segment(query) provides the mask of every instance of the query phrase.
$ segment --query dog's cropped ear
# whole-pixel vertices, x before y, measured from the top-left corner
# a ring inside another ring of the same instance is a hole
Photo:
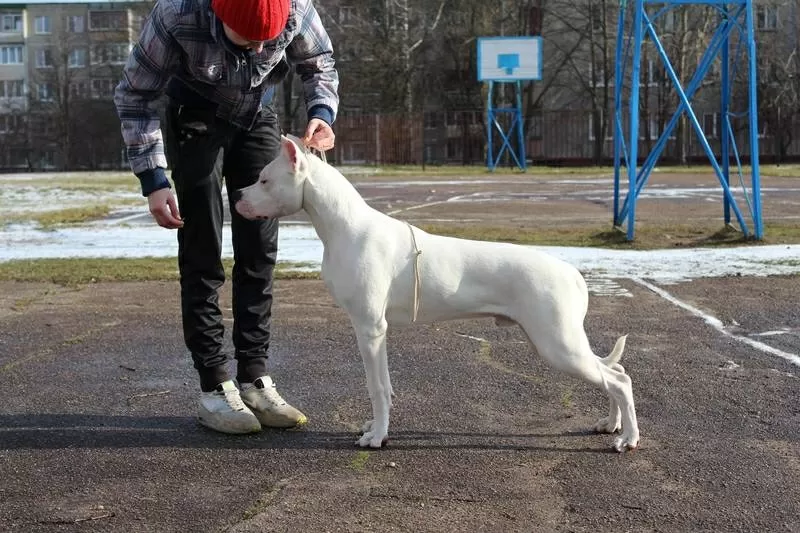
[[[305,168],[305,158],[300,148],[288,137],[281,135],[281,149],[289,164],[295,174],[298,173]]]

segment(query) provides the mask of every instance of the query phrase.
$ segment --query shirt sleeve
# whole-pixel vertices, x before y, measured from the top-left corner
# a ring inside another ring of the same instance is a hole
[[[159,117],[153,104],[161,95],[169,79],[179,66],[181,50],[171,31],[178,20],[172,2],[158,1],[155,5],[142,30],[138,41],[134,45],[124,68],[122,79],[115,89],[114,101],[121,123],[122,134],[132,170],[142,181],[143,191],[170,186],[163,171],[167,166]]]
[[[330,124],[335,120],[339,105],[338,88],[339,80],[333,57],[333,45],[311,0],[296,0],[300,19],[298,32],[287,49],[287,58],[295,67],[303,83],[306,106],[310,118],[321,118]]]

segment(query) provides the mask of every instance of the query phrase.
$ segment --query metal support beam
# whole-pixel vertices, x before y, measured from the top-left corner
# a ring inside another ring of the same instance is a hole
[[[729,224],[733,213],[743,234],[758,239],[764,238],[761,213],[757,115],[757,75],[752,0],[633,0],[629,2],[622,0],[619,13],[615,73],[614,158],[614,225],[620,227],[627,222],[626,239],[634,240],[636,202],[681,116],[686,116],[721,185],[724,223]],[[719,23],[697,68],[687,86],[683,87],[657,34],[654,22],[670,10],[693,4],[712,5],[720,15]],[[655,48],[679,100],[674,113],[639,169],[639,145],[641,50],[648,39]],[[718,153],[714,151],[693,108],[692,99],[718,56],[721,60],[720,85],[720,120],[718,125],[720,141]],[[738,69],[731,68],[730,47],[732,34],[737,38],[737,43],[746,43],[748,59],[747,80],[747,110],[738,114],[731,109],[732,88]],[[748,119],[751,168],[751,182],[749,188],[744,182],[741,162],[730,117],[746,115]],[[737,202],[730,176],[732,159],[736,164],[743,198],[748,206],[749,224]],[[627,194],[623,201],[621,182],[624,173],[628,178]]]

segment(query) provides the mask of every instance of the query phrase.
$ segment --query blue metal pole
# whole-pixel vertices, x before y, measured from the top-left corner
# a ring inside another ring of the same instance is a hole
[[[676,92],[686,112],[692,126],[697,134],[698,140],[703,148],[723,188],[724,193],[729,199],[740,226],[745,236],[749,236],[747,226],[732,196],[731,190],[722,178],[722,171],[701,127],[697,118],[674,70],[668,61],[666,65],[667,74],[675,87]],[[654,44],[662,58],[667,56],[660,41],[655,38]]]
[[[493,143],[492,143],[494,123],[495,119],[493,109],[493,90],[494,82],[489,80],[489,83],[487,105],[487,166],[489,171],[494,171]]]
[[[623,56],[625,12],[627,8],[627,2],[622,1],[619,8],[617,40],[615,54],[615,75],[614,96],[615,100],[614,109],[614,188],[613,211],[613,225],[616,227],[620,225],[622,221],[620,217],[620,169],[622,141],[623,132],[622,127],[621,109],[622,105],[622,88],[624,84],[622,73]]]
[[[740,211],[733,200],[731,190],[722,178],[722,171],[703,131],[702,127],[697,118],[683,89],[681,88],[680,83],[673,69],[668,65],[667,72],[675,87],[678,96],[686,108],[686,112],[689,120],[697,135],[698,140],[711,164],[713,169],[723,188],[724,194],[731,200],[731,204],[740,226],[747,237],[748,233],[747,226],[742,216]],[[656,43],[656,47],[660,47],[660,43]]]
[[[729,111],[731,92],[729,70],[729,33],[726,33],[722,47],[721,56],[721,90],[720,129],[721,151],[723,178],[730,187],[730,162],[729,145],[730,141],[729,134],[730,129],[729,124],[730,120]],[[723,212],[725,225],[729,225],[731,221],[730,204],[727,196],[723,193]],[[730,15],[727,5],[723,5],[722,9],[723,16],[727,23]]]
[[[754,228],[754,237],[758,240],[763,239],[763,228],[761,208],[760,179],[758,128],[757,72],[756,53],[755,32],[753,16],[753,5],[752,0],[746,0],[746,21],[749,56],[749,116],[750,138],[750,158],[752,173],[752,212]]]
[[[695,72],[686,89],[686,98],[691,99],[700,87],[703,80],[719,50],[722,42],[726,39],[733,27],[733,24],[723,24],[717,28],[710,41],[707,49],[701,59]],[[664,129],[656,144],[641,168],[637,177],[637,186],[636,193],[638,197],[648,178],[657,160],[664,148],[670,134],[676,125],[686,106],[681,102]],[[662,55],[663,48],[658,37],[652,27],[648,27],[648,31],[667,70],[672,67],[665,51]]]
[[[518,121],[518,135],[519,157],[519,161],[521,170],[526,171],[527,166],[526,153],[524,129],[524,124],[522,110],[522,85],[520,81],[516,81],[516,88],[517,92],[516,97]]]
[[[638,158],[639,104],[639,90],[641,54],[643,30],[643,18],[644,4],[643,0],[634,0],[633,33],[634,37],[630,103],[629,107],[630,135],[628,148],[631,156],[628,161],[628,168],[629,188],[628,192],[629,210],[628,217],[627,240],[634,240],[635,205],[636,201],[635,192]]]

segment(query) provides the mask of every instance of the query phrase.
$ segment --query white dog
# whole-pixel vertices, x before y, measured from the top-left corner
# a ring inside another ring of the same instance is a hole
[[[235,209],[246,218],[278,218],[305,209],[324,247],[322,276],[336,303],[349,314],[364,363],[373,419],[365,424],[358,446],[379,448],[387,441],[392,393],[387,360],[386,339],[387,327],[472,317],[495,317],[498,325],[519,324],[541,356],[553,366],[605,389],[610,401],[610,414],[596,423],[594,430],[611,433],[623,429],[612,445],[618,452],[638,447],[639,434],[630,379],[618,362],[624,350],[626,335],[618,339],[610,355],[601,359],[592,352],[583,324],[588,305],[588,293],[584,279],[573,266],[544,253],[518,245],[474,241],[432,235],[371,208],[346,178],[325,162],[301,148],[301,140],[283,136],[280,156],[263,169],[257,183],[241,190]]]

